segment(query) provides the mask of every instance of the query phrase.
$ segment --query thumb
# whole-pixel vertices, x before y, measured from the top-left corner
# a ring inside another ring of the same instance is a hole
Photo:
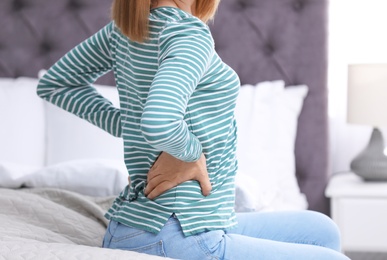
[[[206,196],[210,195],[211,189],[212,191],[212,186],[209,179],[208,173],[206,171],[206,173],[199,176],[201,177],[196,180],[199,182],[201,189],[203,195]]]

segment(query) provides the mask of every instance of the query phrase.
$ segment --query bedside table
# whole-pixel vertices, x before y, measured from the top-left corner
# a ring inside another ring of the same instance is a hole
[[[331,214],[332,218],[337,224],[341,232],[342,240],[342,251],[387,252],[387,182],[366,182],[356,175],[352,173],[344,173],[332,176],[325,192],[326,196],[331,199]]]

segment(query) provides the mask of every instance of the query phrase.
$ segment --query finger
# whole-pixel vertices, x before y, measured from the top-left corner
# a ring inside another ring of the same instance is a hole
[[[210,195],[211,189],[212,191],[212,186],[210,182],[210,180],[208,174],[203,174],[196,180],[199,182],[203,196],[207,196]]]
[[[168,190],[176,186],[172,182],[166,181],[164,181],[155,187],[147,196],[147,198],[152,200],[157,197],[159,196]]]
[[[156,175],[151,179],[148,181],[144,192],[147,197],[154,189],[155,189],[163,183],[168,182],[172,183],[172,185],[176,186],[177,184],[178,183],[174,184],[175,182],[172,181],[165,178],[165,176],[161,174],[157,174],[159,175]],[[160,189],[159,187],[158,189]]]
[[[148,179],[146,187],[144,192],[146,196],[156,187],[163,181],[161,178],[162,177],[161,175],[157,175],[157,176],[152,177],[152,179]]]
[[[154,178],[161,175],[159,171],[157,171],[157,167],[153,168],[151,168],[148,173],[147,176],[147,182],[149,182]]]

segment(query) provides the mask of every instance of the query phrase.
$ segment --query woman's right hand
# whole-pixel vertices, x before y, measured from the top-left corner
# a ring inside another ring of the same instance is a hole
[[[170,189],[186,181],[193,180],[198,181],[201,187],[202,193],[205,197],[210,194],[212,187],[208,175],[205,156],[202,154],[199,160],[195,162],[186,162],[179,160],[166,152],[162,152],[148,173],[147,180],[147,185],[145,190],[145,194],[149,199],[153,199]]]

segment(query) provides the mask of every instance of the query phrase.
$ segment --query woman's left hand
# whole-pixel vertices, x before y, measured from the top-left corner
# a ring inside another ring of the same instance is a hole
[[[201,187],[202,193],[205,196],[209,195],[212,188],[208,175],[205,156],[202,154],[199,160],[195,162],[186,162],[179,160],[165,152],[162,152],[148,173],[147,180],[147,185],[145,190],[145,194],[149,199],[153,199],[170,189],[188,180],[194,180],[198,181]]]

